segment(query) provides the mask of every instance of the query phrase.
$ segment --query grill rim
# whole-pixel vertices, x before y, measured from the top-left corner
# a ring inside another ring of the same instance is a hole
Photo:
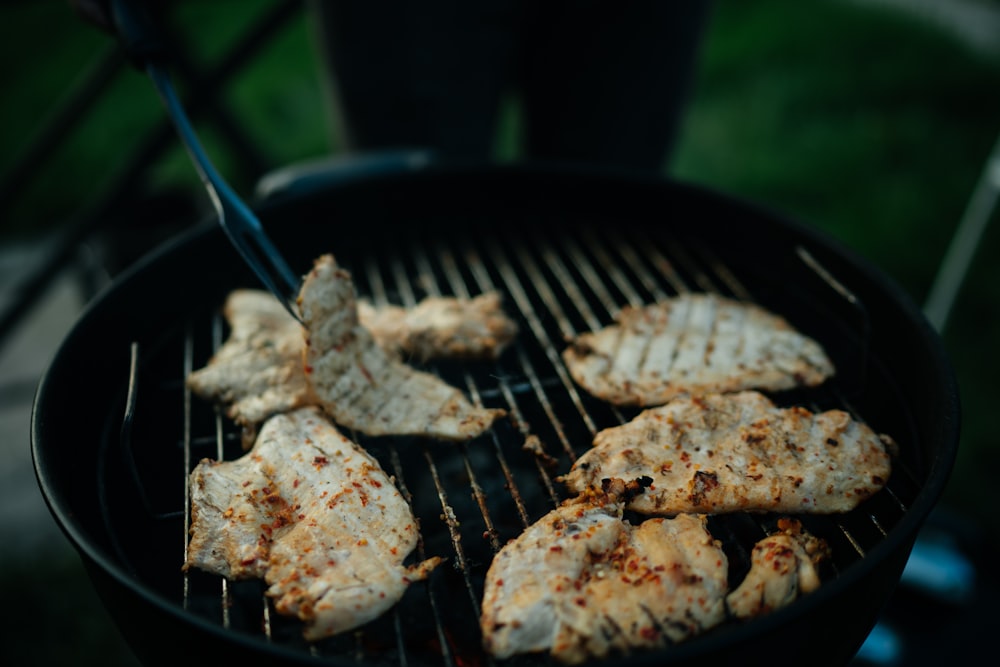
[[[782,609],[749,625],[730,627],[713,638],[713,647],[732,646],[785,625],[793,612],[799,615],[832,603],[843,591],[859,585],[885,564],[901,572],[918,529],[940,497],[954,461],[959,433],[959,407],[956,380],[936,334],[904,291],[863,258],[817,230],[806,227],[756,205],[696,185],[670,182],[600,169],[505,166],[473,169],[463,166],[429,168],[404,178],[457,180],[473,178],[532,179],[569,178],[585,189],[589,180],[601,187],[652,188],[701,200],[722,198],[731,206],[790,231],[836,257],[876,286],[893,306],[901,310],[918,342],[931,357],[928,363],[943,384],[939,392],[947,403],[940,408],[945,417],[927,437],[938,440],[918,493],[898,522],[878,544],[837,578],[797,603],[793,609]],[[235,643],[258,657],[262,653],[287,660],[314,660],[300,654],[224,628],[185,611],[124,571],[108,550],[100,546],[80,522],[53,468],[57,464],[48,433],[61,394],[65,394],[64,377],[79,355],[78,348],[101,327],[99,322],[115,304],[126,305],[134,301],[129,294],[165,264],[177,265],[177,259],[196,247],[225,245],[224,238],[214,219],[208,219],[149,254],[115,279],[85,310],[66,338],[39,383],[32,411],[31,445],[36,477],[47,505],[65,535],[77,549],[100,592],[109,583],[152,605],[158,614],[228,643]],[[289,201],[305,200],[326,189],[326,185],[304,192],[284,193],[261,206],[262,217],[282,212]],[[339,186],[383,187],[402,177],[390,173],[341,184]],[[668,649],[679,660],[704,652],[702,638]],[[665,658],[661,651],[632,657],[636,664]],[[325,658],[333,664],[342,662],[335,657]],[[128,339],[122,332],[114,332],[117,338]]]

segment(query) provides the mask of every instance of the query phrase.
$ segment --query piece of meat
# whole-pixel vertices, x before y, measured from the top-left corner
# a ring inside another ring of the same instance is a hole
[[[243,447],[250,449],[261,421],[274,414],[317,403],[303,370],[304,334],[302,326],[290,316],[282,304],[268,290],[238,289],[227,295],[223,313],[231,331],[228,338],[205,366],[192,372],[187,379],[187,384],[197,396],[226,405],[226,415],[243,428]],[[496,359],[516,334],[517,325],[502,312],[500,293],[489,292],[470,299],[451,297],[428,297],[412,310],[394,306],[376,308],[363,301],[358,302],[360,323],[373,332],[376,342],[391,354],[407,354],[422,361],[433,359]]]
[[[400,599],[411,582],[424,578],[440,562],[436,557],[408,567],[402,564],[418,544],[417,522],[408,504],[374,458],[341,434],[318,408],[306,407],[266,420],[251,451],[234,461],[202,460],[190,474],[191,508],[190,538],[184,569],[196,568],[233,579],[264,578],[278,613],[296,616],[304,622],[305,639],[316,640],[354,628],[384,613]]]
[[[821,581],[818,571],[819,564],[830,556],[829,547],[825,541],[808,533],[797,520],[785,518],[779,521],[779,530],[756,543],[751,553],[751,568],[741,584],[726,597],[727,608],[732,616],[743,619],[748,619],[769,613],[789,604],[801,596],[819,588]]]
[[[305,278],[298,301],[306,330],[305,367],[307,378],[319,402],[338,424],[371,435],[418,435],[447,440],[468,440],[485,432],[506,411],[475,406],[458,390],[432,374],[419,371],[403,363],[377,345],[372,336],[358,321],[353,282],[348,272],[337,265],[330,254],[316,259],[314,266]]]
[[[683,514],[672,519],[652,518],[635,527],[622,519],[624,499],[622,480],[608,480],[618,488],[606,494],[589,492],[567,501],[537,521],[498,552],[487,573],[480,621],[486,652],[500,659],[520,653],[547,651],[561,662],[573,664],[619,652],[665,646],[691,637],[724,621],[728,561],[718,542],[707,532],[705,516]]]
[[[614,404],[646,407],[660,405],[678,396],[730,392],[748,389],[780,390],[820,384],[834,374],[834,367],[818,343],[794,330],[784,319],[758,306],[710,294],[684,294],[640,308],[624,307],[616,317],[616,323],[598,331],[578,335],[563,352],[563,359],[573,379],[591,394]]]
[[[503,312],[500,292],[490,291],[469,299],[450,297],[425,297],[413,309],[393,305],[375,306],[364,300],[358,300],[358,312],[360,323],[372,333],[375,340],[383,349],[420,362],[441,358],[456,359],[497,359],[518,332],[517,324]]]
[[[229,336],[205,366],[190,373],[185,382],[197,396],[225,404],[227,415],[243,428],[243,446],[248,449],[256,437],[257,428],[268,416],[316,403],[302,369],[303,331],[301,325],[292,318],[273,295],[262,290],[240,289],[229,294],[224,305],[223,314],[230,328]]]
[[[761,393],[750,391],[733,394],[712,394],[696,398],[677,399],[663,406],[645,410],[628,423],[603,430],[594,437],[593,447],[576,460],[569,473],[560,478],[570,490],[579,492],[607,477],[630,479],[647,476],[653,480],[651,488],[630,503],[630,509],[655,514],[686,512],[720,513],[742,511],[804,513],[836,513],[850,510],[885,486],[891,470],[890,450],[896,446],[888,436],[878,434],[840,409],[815,414],[801,407],[779,408]]]

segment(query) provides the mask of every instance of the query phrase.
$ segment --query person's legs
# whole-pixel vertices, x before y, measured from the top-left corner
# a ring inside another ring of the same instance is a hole
[[[528,37],[519,70],[522,92],[526,157],[608,163],[656,171],[663,169],[673,146],[696,68],[699,46],[710,12],[709,0],[668,2],[661,0],[561,0],[531,5]]]
[[[331,80],[335,114],[345,149],[356,150],[387,148],[431,148],[443,157],[489,159],[492,155],[499,103],[510,75],[513,47],[510,0],[309,0],[320,34],[319,47]]]

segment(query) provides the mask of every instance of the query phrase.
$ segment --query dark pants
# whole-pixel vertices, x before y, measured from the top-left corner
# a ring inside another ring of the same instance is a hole
[[[330,80],[341,138],[348,151],[388,148],[430,148],[445,157],[485,160],[494,157],[498,114],[505,95],[514,94],[522,112],[523,145],[518,157],[607,163],[651,170],[662,169],[674,143],[697,64],[698,48],[709,13],[709,0],[310,0],[320,32],[320,44]]]

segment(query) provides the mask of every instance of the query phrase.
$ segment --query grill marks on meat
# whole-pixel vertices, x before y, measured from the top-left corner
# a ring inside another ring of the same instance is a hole
[[[301,326],[268,291],[241,289],[229,293],[222,312],[230,328],[230,335],[205,366],[192,372],[185,381],[193,392],[205,399],[218,401],[226,405],[226,414],[243,428],[243,446],[248,449],[255,439],[258,426],[269,416],[315,403],[302,368],[303,335]]]
[[[732,616],[743,619],[747,619],[766,614],[789,604],[802,595],[818,589],[821,583],[817,567],[830,556],[829,548],[825,541],[804,531],[799,521],[785,518],[778,521],[779,531],[757,542],[751,552],[751,568],[742,583],[726,597],[727,609]]]
[[[403,363],[377,345],[372,336],[358,321],[353,284],[347,271],[337,266],[332,256],[324,255],[318,259],[304,281],[299,298],[300,311],[307,330],[305,365],[307,378],[319,402],[338,424],[371,435],[420,435],[449,440],[464,440],[474,438],[488,429],[495,419],[505,414],[504,410],[478,407],[470,403],[461,392],[430,373],[419,371]]]
[[[192,372],[186,380],[195,395],[227,405],[226,414],[243,428],[243,446],[248,449],[256,437],[257,428],[269,416],[307,405],[317,405],[303,367],[305,337],[302,327],[269,291],[239,288],[228,295],[222,312],[231,330],[228,338],[205,366]],[[448,297],[428,297],[411,310],[396,306],[375,307],[365,302],[358,302],[360,324],[370,330],[378,344],[392,355],[406,354],[421,361],[433,359],[496,359],[517,333],[517,325],[503,311],[499,292],[488,292],[471,299]]]
[[[270,418],[264,425],[252,450],[236,461],[221,462],[205,459],[190,474],[192,522],[185,569],[196,568],[233,579],[264,578],[278,613],[296,616],[305,622],[305,639],[316,640],[351,629],[380,616],[400,599],[410,583],[423,578],[440,562],[436,557],[410,567],[402,565],[418,541],[416,520],[408,504],[375,459],[341,434],[317,408],[308,407]]]
[[[782,318],[758,306],[710,294],[685,294],[643,307],[624,307],[613,324],[599,331],[578,335],[562,355],[572,378],[592,395],[618,405],[647,406],[660,405],[678,396],[739,391],[746,389],[780,390],[820,384],[835,373],[833,365],[819,344],[796,331]]]
[[[464,359],[497,359],[518,332],[517,324],[504,313],[500,292],[490,291],[469,299],[459,299],[452,297],[427,297],[411,309],[393,305],[374,306],[364,300],[358,301],[358,315],[363,326],[370,331],[379,346],[402,357],[412,358],[422,362],[437,358]]]
[[[598,432],[591,448],[575,462],[569,473],[560,478],[572,492],[581,492],[606,477],[633,479],[646,476],[654,480],[649,490],[631,501],[629,508],[643,513],[670,514],[681,512],[721,513],[739,511],[805,513],[847,512],[885,486],[892,466],[888,449],[895,445],[888,436],[878,435],[840,409],[815,414],[801,407],[779,408],[759,392],[748,391],[725,395],[713,394],[697,398],[677,399],[663,406],[642,411],[632,422]]]
[[[561,662],[574,663],[636,649],[661,647],[687,639],[720,623],[725,619],[724,597],[727,591],[727,557],[707,530],[705,516],[680,515],[672,519],[654,518],[634,527],[621,518],[626,496],[621,480],[611,480],[619,488],[607,494],[589,492],[561,504],[499,550],[487,573],[480,621],[485,649],[495,658],[506,658],[518,653],[548,651]]]

